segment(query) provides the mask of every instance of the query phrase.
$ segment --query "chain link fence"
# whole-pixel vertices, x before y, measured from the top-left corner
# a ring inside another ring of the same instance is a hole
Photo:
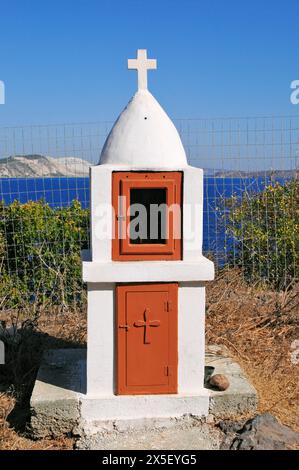
[[[42,303],[48,300],[67,305],[71,301],[82,302],[82,290],[80,264],[80,249],[89,245],[89,166],[98,163],[101,148],[113,123],[109,122],[0,128],[0,267],[1,271],[0,302],[13,308],[25,302]],[[283,287],[298,277],[298,202],[299,116],[272,116],[216,119],[177,119],[175,123],[185,146],[189,164],[204,169],[204,252],[214,260],[218,269],[228,266],[239,266],[249,279],[259,279],[273,283],[278,287]]]

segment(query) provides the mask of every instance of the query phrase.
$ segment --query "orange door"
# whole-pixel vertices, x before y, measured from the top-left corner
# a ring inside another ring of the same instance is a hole
[[[139,284],[117,286],[117,394],[144,394],[177,393],[177,292],[178,288],[177,284]]]

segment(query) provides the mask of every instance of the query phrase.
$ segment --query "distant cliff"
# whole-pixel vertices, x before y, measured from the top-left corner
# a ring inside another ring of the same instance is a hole
[[[24,177],[58,177],[62,176],[73,177],[81,177],[88,176],[91,163],[83,159],[74,157],[54,158],[49,156],[45,156],[37,154],[29,155],[17,155],[6,158],[0,159],[0,177]],[[216,177],[221,178],[236,177],[243,178],[264,176],[266,175],[275,178],[279,177],[284,178],[294,178],[298,177],[298,171],[294,170],[289,170],[247,171],[239,171],[204,168],[204,173],[206,177]]]
[[[299,175],[298,170],[273,170],[267,169],[269,170],[251,171],[233,170],[229,170],[211,169],[207,168],[203,170],[206,177],[229,178],[251,178],[264,177],[276,179],[276,178],[280,178],[297,179]]]
[[[40,155],[21,155],[11,156],[4,159],[0,159],[0,177],[57,177],[64,176],[73,177],[88,176],[91,164],[85,160],[73,157],[56,158]]]

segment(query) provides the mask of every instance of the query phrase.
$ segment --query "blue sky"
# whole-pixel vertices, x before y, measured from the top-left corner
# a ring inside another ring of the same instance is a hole
[[[114,120],[136,89],[136,72],[126,70],[126,59],[135,57],[136,48],[147,48],[149,57],[158,59],[158,70],[149,73],[149,88],[172,118],[185,118],[285,114],[298,114],[299,107],[290,103],[290,82],[299,78],[299,0],[270,1],[196,0],[62,0],[40,1],[0,0],[0,78],[6,85],[6,104],[0,106],[0,126]]]

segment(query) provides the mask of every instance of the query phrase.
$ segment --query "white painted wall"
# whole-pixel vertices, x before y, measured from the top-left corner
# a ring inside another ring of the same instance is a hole
[[[183,283],[179,285],[178,300],[178,355],[179,359],[178,368],[178,394],[198,394],[203,390],[204,376],[205,344],[205,288],[203,284],[199,283]]]
[[[170,261],[114,262],[111,257],[112,213],[111,203],[112,189],[112,171],[153,170],[146,167],[100,165],[91,168],[91,252],[83,262],[83,279],[88,282],[88,342],[87,365],[87,395],[93,397],[110,397],[114,395],[115,383],[114,379],[115,369],[114,323],[115,313],[114,287],[116,282],[167,282],[176,281],[180,282],[179,290],[178,319],[179,354],[178,385],[179,395],[203,394],[204,357],[205,288],[199,281],[214,279],[214,264],[202,256],[203,178],[202,170],[188,166],[175,169],[183,172],[183,259],[179,261]],[[106,227],[106,236],[100,237],[103,226]],[[154,167],[157,172],[166,168]]]
[[[187,161],[184,149],[179,135],[174,125],[166,113],[151,93],[147,90],[138,90],[122,112],[115,123],[105,143],[101,154],[100,163],[119,166],[124,165],[130,165],[131,169],[136,164],[140,169],[143,165],[152,168],[159,166],[176,168],[180,166],[187,166]]]
[[[114,284],[88,283],[88,338],[87,361],[87,393],[89,397],[108,397],[114,395],[115,385],[115,306],[114,297],[115,293]],[[205,308],[205,287],[200,283],[183,283],[179,285],[178,300],[178,391],[179,395],[200,395],[203,391],[204,369],[204,330]]]
[[[112,257],[111,256],[112,250],[111,246],[112,226],[112,216],[113,214],[111,209],[112,193],[112,169],[107,167],[98,166],[90,167],[90,188],[91,230],[91,252],[92,260],[106,262],[111,261]],[[101,236],[103,230],[105,236]]]
[[[107,262],[88,261],[87,256],[83,264],[83,280],[86,282],[120,282],[124,283],[131,282],[168,282],[191,281],[205,281],[214,279],[214,264],[209,260],[202,256],[192,261],[151,261]]]
[[[174,125],[154,97],[146,90],[139,90],[131,100],[114,125],[106,141],[101,155],[100,164],[91,168],[91,250],[83,261],[83,278],[88,284],[88,339],[87,362],[87,394],[85,398],[85,414],[87,420],[144,417],[178,416],[188,413],[201,415],[208,413],[208,396],[203,387],[204,377],[204,334],[205,312],[205,289],[201,281],[213,279],[214,273],[213,263],[202,256],[203,208],[203,173],[201,169],[188,166],[185,152],[179,135]],[[132,282],[180,282],[178,296],[178,395],[164,396],[126,397],[114,395],[115,385],[115,282],[127,283]],[[183,240],[182,261],[160,261],[118,262],[112,261],[112,234],[113,214],[111,202],[112,198],[112,171],[183,171]]]
[[[130,171],[134,170],[143,171],[173,171],[173,169],[157,167],[149,169],[148,167],[122,166],[99,165],[91,168],[91,261],[106,262],[111,261],[112,210],[111,206],[112,186],[112,171]],[[183,171],[183,206],[182,210],[183,218],[183,257],[182,261],[203,261],[202,252],[203,212],[203,170],[188,166],[186,167],[177,167],[176,171]],[[104,226],[107,236],[101,237]],[[157,275],[159,276],[160,269],[157,269]]]
[[[198,168],[188,167],[183,172],[183,212],[182,210],[183,218],[183,261],[193,261],[199,259],[202,254],[203,232],[203,170]]]
[[[115,319],[114,296],[114,284],[88,283],[88,318],[87,333],[88,337],[87,358],[87,396],[112,396],[114,393],[114,363],[115,359],[114,336],[114,323]]]
[[[103,397],[99,398],[86,396],[82,396],[81,401],[81,411],[84,422],[84,429],[90,434],[102,431],[113,430],[116,422],[122,430],[128,429],[135,432],[143,432],[145,427],[151,428],[170,426],[171,422],[168,418],[180,418],[187,415],[202,417],[208,415],[209,403],[209,395],[207,389],[198,394],[188,395],[146,395]],[[162,422],[157,421],[162,417]]]

